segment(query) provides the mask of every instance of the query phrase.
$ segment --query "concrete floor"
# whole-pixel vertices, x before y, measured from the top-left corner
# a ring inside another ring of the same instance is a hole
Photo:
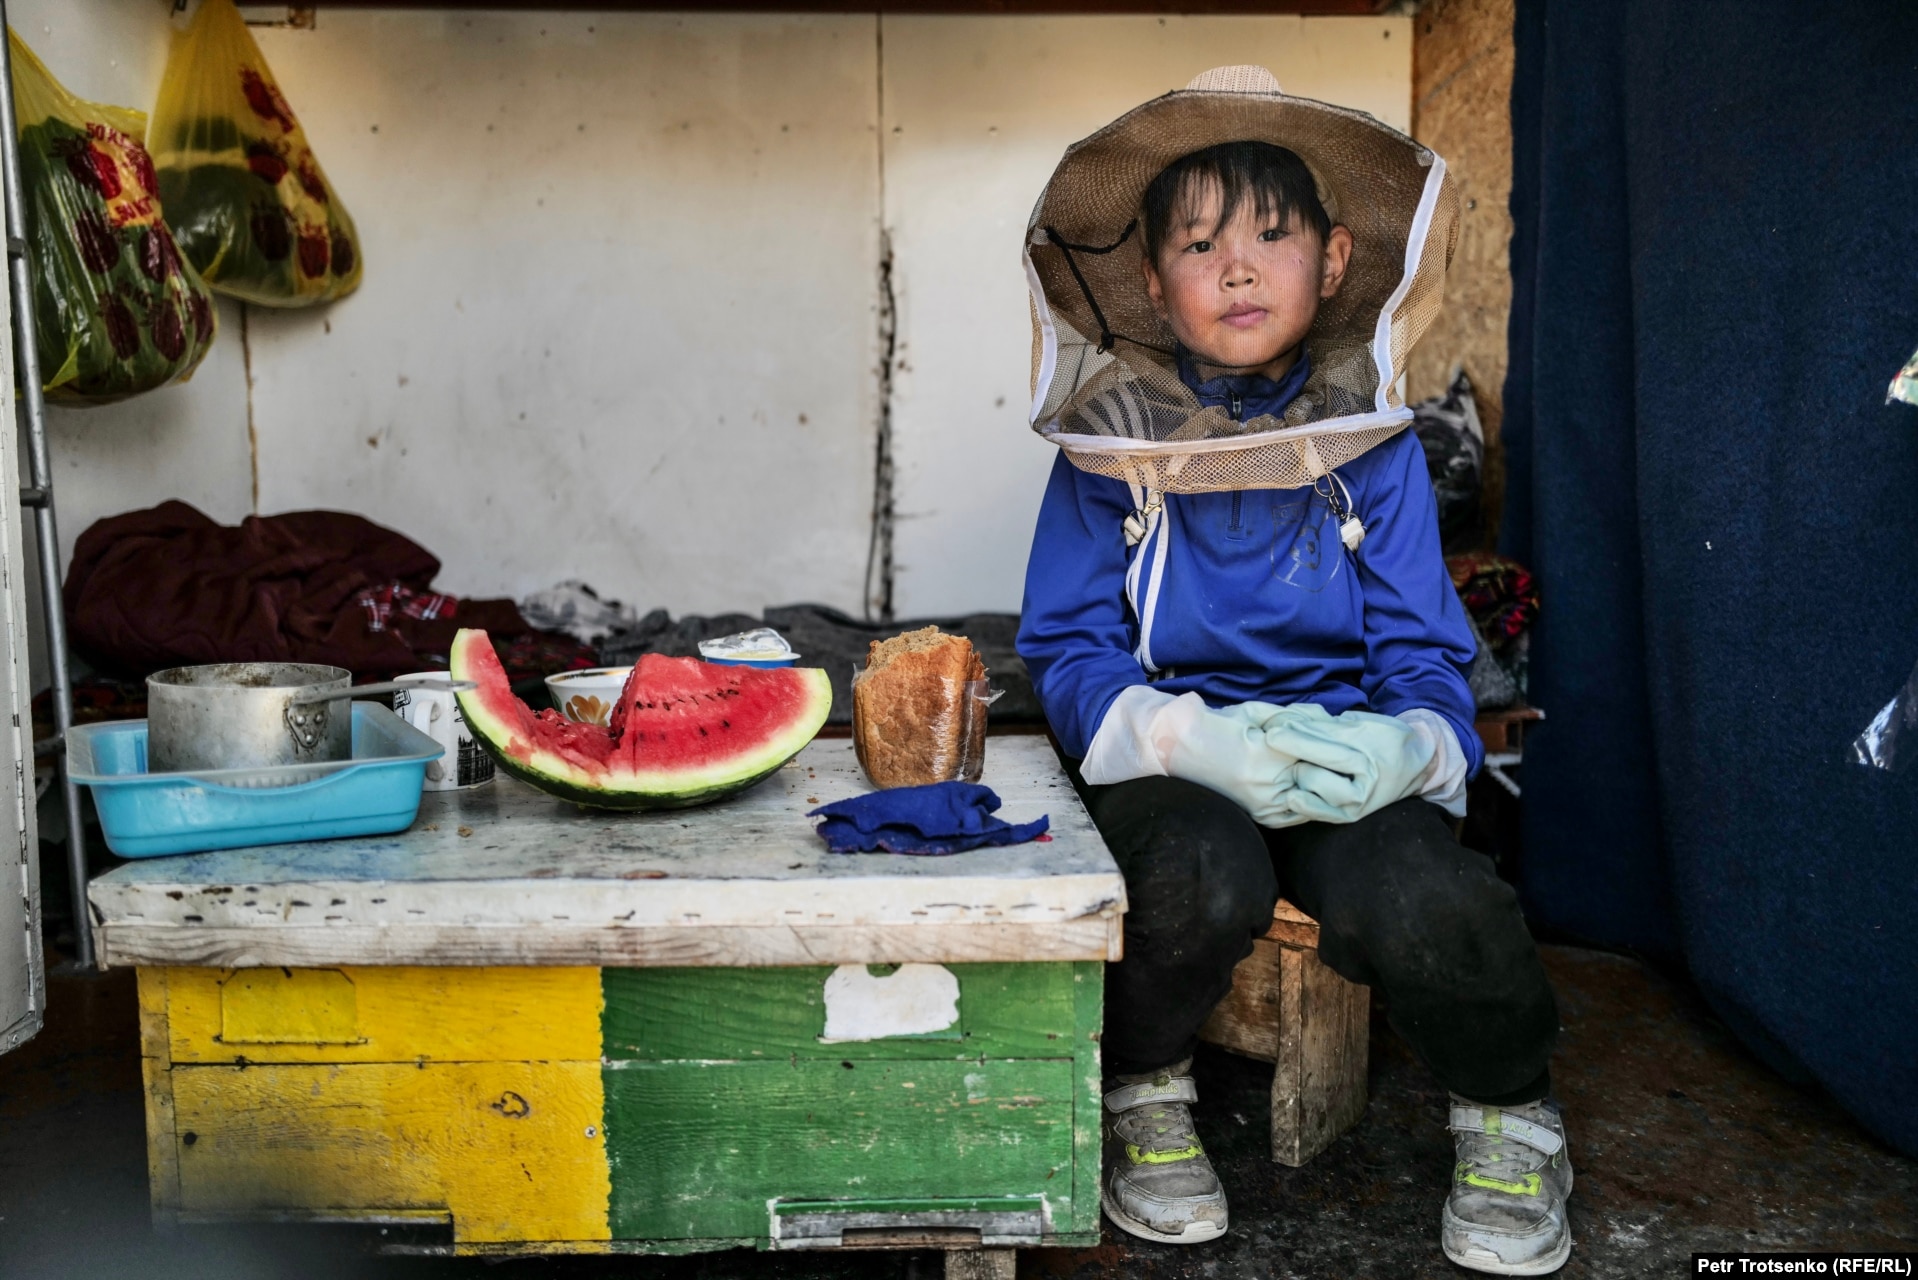
[[[1795,1090],[1752,1061],[1687,993],[1630,959],[1552,946],[1545,954],[1559,990],[1565,1030],[1555,1067],[1579,1179],[1572,1205],[1577,1244],[1564,1278],[1680,1276],[1693,1250],[1918,1249],[1918,1165],[1878,1146],[1823,1097]],[[188,1228],[164,1237],[148,1227],[142,1110],[131,974],[55,976],[46,1031],[0,1065],[0,1276],[21,1280],[62,1277],[137,1277],[141,1280],[255,1280],[638,1277],[666,1280],[936,1280],[943,1272],[938,1254],[761,1255],[729,1253],[677,1259],[577,1258],[488,1261],[379,1256],[379,1229],[336,1227]],[[1082,1251],[1030,1251],[1020,1256],[1019,1276],[1095,1280],[1464,1277],[1439,1255],[1435,1225],[1452,1155],[1443,1127],[1444,1097],[1388,1028],[1374,1017],[1370,1108],[1361,1124],[1302,1170],[1274,1166],[1265,1156],[1268,1067],[1212,1051],[1199,1057],[1200,1129],[1232,1196],[1233,1231],[1212,1245],[1180,1249],[1142,1244],[1108,1228],[1102,1246]]]

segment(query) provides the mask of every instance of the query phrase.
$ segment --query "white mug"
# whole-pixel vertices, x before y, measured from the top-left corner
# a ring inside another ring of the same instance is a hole
[[[393,694],[393,710],[415,728],[434,738],[444,749],[443,757],[426,765],[424,790],[450,790],[480,785],[494,778],[495,763],[469,730],[454,693],[427,689],[417,690],[400,689]],[[400,683],[417,680],[451,680],[449,671],[417,672],[397,678]]]

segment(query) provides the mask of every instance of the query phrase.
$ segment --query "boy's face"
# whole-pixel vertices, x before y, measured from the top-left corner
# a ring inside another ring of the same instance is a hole
[[[1219,227],[1222,194],[1216,182],[1189,192],[1172,221],[1156,259],[1144,263],[1145,280],[1152,302],[1182,344],[1203,364],[1276,376],[1290,368],[1322,302],[1338,293],[1350,254],[1353,238],[1344,226],[1334,226],[1323,244],[1296,214],[1282,227],[1274,214],[1261,219],[1251,198],[1242,200],[1231,221]]]

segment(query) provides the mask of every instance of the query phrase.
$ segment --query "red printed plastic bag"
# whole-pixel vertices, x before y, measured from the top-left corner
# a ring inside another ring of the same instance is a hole
[[[352,292],[361,279],[361,254],[354,224],[327,180],[299,124],[232,0],[205,0],[186,31],[175,36],[153,116],[150,137],[162,195],[183,252],[216,291],[268,306],[303,306],[331,301]]]
[[[212,343],[217,325],[211,296],[193,268],[184,262],[161,212],[154,167],[141,140],[146,118],[137,111],[84,101],[67,92],[26,45],[9,31],[30,268],[34,287],[35,338],[44,388],[52,401],[99,405],[188,378]]]

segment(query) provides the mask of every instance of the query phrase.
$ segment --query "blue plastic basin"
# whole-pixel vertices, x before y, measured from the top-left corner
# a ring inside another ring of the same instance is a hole
[[[406,829],[418,813],[426,766],[444,753],[440,744],[379,704],[352,703],[352,759],[347,761],[247,770],[204,771],[193,773],[147,773],[147,723],[143,720],[76,726],[68,736],[68,766],[75,780],[90,787],[107,846],[120,857],[136,858],[361,835],[384,834]]]

